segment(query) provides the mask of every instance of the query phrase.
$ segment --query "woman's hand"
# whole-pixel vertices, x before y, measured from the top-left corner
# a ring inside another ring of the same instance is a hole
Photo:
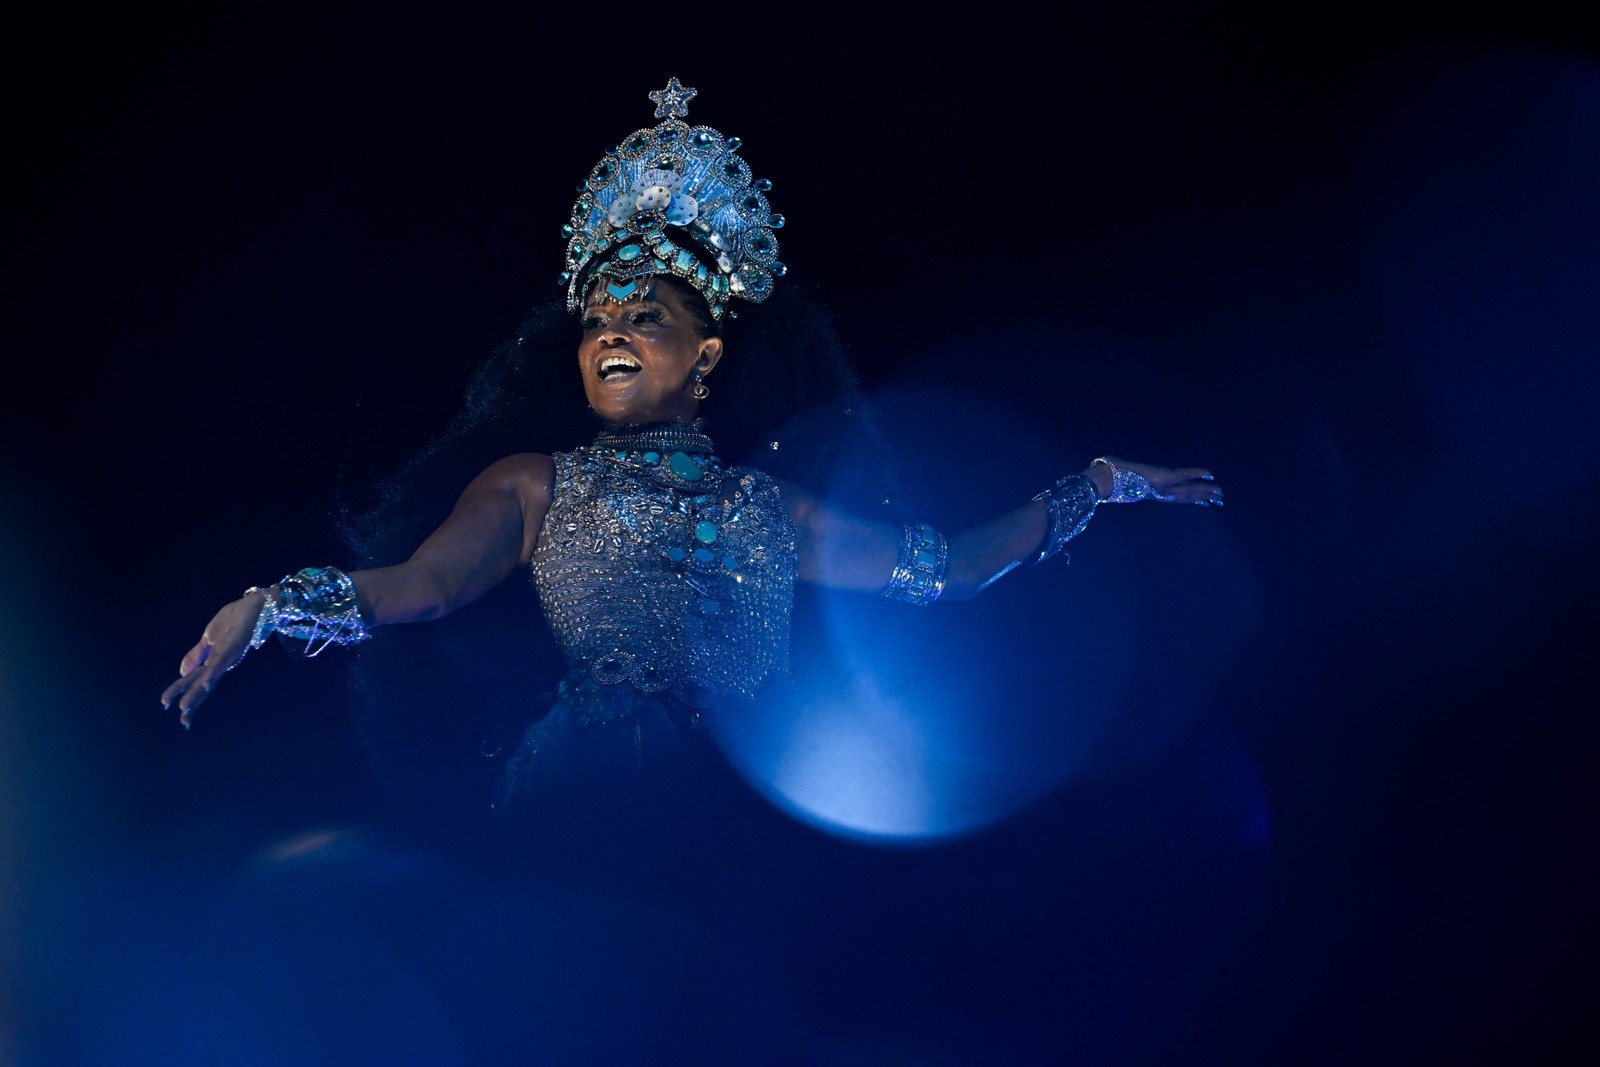
[[[207,625],[199,641],[183,658],[180,665],[180,677],[161,694],[162,707],[167,708],[176,700],[180,711],[180,721],[185,728],[191,727],[194,710],[205,701],[218,680],[241,661],[248,650],[255,626],[265,603],[266,591],[254,591],[223,607]]]
[[[1113,493],[1115,475],[1118,470],[1127,471],[1148,481],[1150,494],[1143,498],[1170,503],[1185,503],[1206,506],[1223,506],[1223,491],[1215,482],[1211,472],[1203,468],[1167,468],[1109,457],[1096,460],[1084,473],[1096,484],[1103,499],[1109,499]]]

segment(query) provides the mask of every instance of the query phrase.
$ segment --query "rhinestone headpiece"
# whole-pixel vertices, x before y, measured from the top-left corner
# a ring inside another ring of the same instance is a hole
[[[765,195],[772,183],[752,178],[750,167],[736,152],[743,142],[706,126],[691,126],[683,121],[695,89],[684,87],[675,76],[664,89],[648,94],[662,123],[639,130],[609,149],[582,184],[563,234],[567,239],[567,263],[558,283],[566,286],[568,311],[578,312],[595,277],[603,278],[609,295],[618,302],[643,293],[642,277],[666,273],[691,283],[703,294],[719,321],[733,296],[756,303],[766,300],[786,268],[778,259],[778,242],[773,231],[784,226],[783,216],[771,211]]]

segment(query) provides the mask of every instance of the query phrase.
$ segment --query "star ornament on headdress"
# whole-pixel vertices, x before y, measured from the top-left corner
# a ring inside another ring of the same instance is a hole
[[[688,103],[697,93],[696,89],[683,86],[677,77],[671,77],[665,89],[652,91],[647,94],[650,100],[657,105],[653,116],[657,118],[683,118],[687,116]]]

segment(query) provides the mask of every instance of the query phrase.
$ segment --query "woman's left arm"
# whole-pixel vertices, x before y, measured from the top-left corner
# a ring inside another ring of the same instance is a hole
[[[1067,477],[1023,506],[946,539],[926,526],[901,527],[867,520],[838,508],[791,483],[779,483],[796,532],[800,579],[840,590],[880,592],[916,603],[969,599],[1017,565],[1046,559],[1080,531],[1100,503],[1129,503],[1145,500],[1221,507],[1224,495],[1209,471],[1202,468],[1167,468],[1104,457],[1095,461],[1081,474]]]

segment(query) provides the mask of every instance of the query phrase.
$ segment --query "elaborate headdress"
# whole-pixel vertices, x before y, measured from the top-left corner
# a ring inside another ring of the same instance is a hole
[[[591,281],[603,276],[609,294],[620,302],[642,291],[641,276],[667,273],[691,283],[702,293],[719,321],[732,297],[758,303],[768,298],[786,269],[778,259],[778,242],[773,231],[784,226],[784,217],[770,210],[765,194],[772,186],[766,179],[753,180],[749,165],[735,153],[743,142],[706,126],[691,126],[684,122],[688,101],[697,93],[672,77],[665,89],[648,93],[661,124],[637,131],[610,148],[581,185],[570,219],[561,232],[567,237],[567,267],[558,281],[567,287],[567,309],[579,312]]]

